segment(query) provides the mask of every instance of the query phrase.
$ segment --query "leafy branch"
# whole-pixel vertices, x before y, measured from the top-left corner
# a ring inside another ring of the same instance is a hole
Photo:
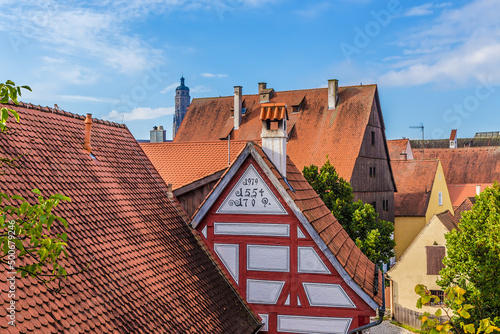
[[[6,104],[10,101],[17,105],[19,104],[18,97],[22,95],[22,89],[32,91],[29,86],[16,86],[14,82],[8,79],[5,83],[0,83],[0,103]],[[0,110],[0,132],[4,132],[8,129],[7,126],[7,121],[11,115],[13,116],[19,124],[20,119],[19,115],[16,111],[10,108],[2,107]]]
[[[424,333],[435,334],[466,333],[474,334],[487,333],[492,333],[500,330],[490,318],[481,319],[477,328],[474,323],[467,324],[462,321],[457,321],[459,317],[468,320],[471,316],[469,312],[474,306],[466,303],[465,295],[467,291],[457,286],[452,286],[445,290],[444,307],[438,309],[434,314],[435,318],[429,312],[425,312],[419,318],[422,323],[421,329]],[[436,304],[440,302],[440,298],[432,294],[425,285],[419,284],[415,287],[415,292],[420,296],[417,301],[417,308],[421,308],[432,301]],[[443,310],[446,314],[448,320],[441,324],[439,320],[443,313]]]

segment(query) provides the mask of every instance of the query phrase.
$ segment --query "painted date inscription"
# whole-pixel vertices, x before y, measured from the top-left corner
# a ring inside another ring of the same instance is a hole
[[[265,191],[262,186],[259,187],[259,178],[244,178],[242,183],[240,187],[236,188],[234,195],[237,199],[230,199],[228,203],[229,206],[242,207],[255,207],[259,200],[262,205],[265,208],[271,205],[270,201],[265,195]]]
[[[217,213],[245,214],[286,214],[286,211],[269,187],[251,164],[232,189],[217,211]]]

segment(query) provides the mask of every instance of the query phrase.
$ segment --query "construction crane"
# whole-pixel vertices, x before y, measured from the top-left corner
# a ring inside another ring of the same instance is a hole
[[[422,146],[424,143],[424,127],[423,123],[419,123],[421,124],[418,126],[412,126],[408,127],[411,128],[420,129],[422,133]]]

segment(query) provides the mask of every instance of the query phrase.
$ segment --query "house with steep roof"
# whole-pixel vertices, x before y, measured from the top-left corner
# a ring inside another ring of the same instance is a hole
[[[449,194],[443,169],[439,160],[393,160],[391,163],[398,191],[395,195],[395,226],[394,236],[396,244],[395,249],[396,257],[397,261],[410,245],[416,237],[434,215],[447,210],[453,213],[453,208]]]
[[[445,234],[457,227],[457,222],[451,211],[447,210],[444,212],[434,215],[421,230],[396,263],[387,273],[391,284],[390,288],[392,297],[391,308],[394,319],[399,322],[406,324],[407,310],[417,313],[429,312],[433,314],[443,303],[424,305],[421,310],[416,307],[416,301],[418,297],[415,292],[415,286],[418,284],[425,284],[431,292],[443,299],[444,295],[443,292],[436,282],[439,277],[439,272],[444,266],[442,261],[446,253],[446,245]]]
[[[387,272],[390,284],[391,298],[391,308],[393,317],[397,321],[410,326],[413,326],[408,320],[408,314],[414,314],[416,319],[418,314],[425,312],[434,314],[438,307],[442,306],[442,302],[444,293],[435,281],[439,278],[439,272],[444,266],[442,261],[446,253],[446,245],[445,234],[452,230],[458,228],[462,212],[471,210],[475,202],[475,197],[470,197],[465,199],[457,208],[454,215],[448,210],[434,215],[425,226],[402,255],[397,263]],[[440,297],[441,302],[437,304],[432,304],[424,305],[422,309],[416,308],[416,301],[418,297],[413,290],[417,284],[425,284],[432,293]]]
[[[469,147],[447,148],[423,148],[413,149],[414,159],[440,159],[444,172],[453,206],[455,207],[459,205],[468,197],[472,197],[483,191],[484,189],[493,185],[494,181],[500,180],[500,146],[492,146],[488,147]]]
[[[2,191],[10,195],[19,194],[31,202],[38,200],[30,190],[38,187],[45,196],[60,192],[71,198],[71,202],[59,204],[55,213],[68,221],[68,260],[63,263],[69,274],[77,273],[90,262],[88,269],[61,281],[64,294],[54,294],[32,277],[16,277],[16,327],[8,325],[6,318],[7,293],[1,295],[3,306],[0,310],[0,332],[5,333],[109,333],[256,333],[262,326],[256,314],[251,310],[199,238],[187,224],[187,218],[176,200],[169,197],[167,187],[126,126],[81,116],[60,110],[22,103],[18,106],[8,105],[19,113],[22,122],[10,124],[11,132],[0,134],[0,157],[15,158],[19,168],[4,169],[5,174],[0,176]],[[0,271],[0,282],[5,292],[8,271]],[[59,226],[52,226],[51,233],[61,233]]]
[[[396,188],[391,169],[385,135],[385,128],[376,84],[345,87],[338,88],[338,80],[330,80],[327,88],[308,89],[289,91],[277,91],[267,87],[267,83],[259,83],[259,94],[242,95],[242,86],[234,86],[234,96],[193,99],[186,115],[174,139],[176,143],[220,140],[261,141],[261,125],[260,116],[262,103],[278,103],[285,104],[289,112],[286,132],[288,154],[300,170],[312,164],[322,166],[328,157],[341,177],[350,182],[354,191],[355,199],[372,204],[383,220],[394,221],[394,192]]]
[[[406,138],[402,139],[394,140],[387,140],[388,149],[389,151],[389,155],[391,160],[410,160],[414,158],[413,155],[410,140]]]
[[[383,288],[381,272],[360,250],[318,196],[286,153],[287,125],[287,109],[284,104],[263,104],[260,115],[262,130],[262,147],[250,141],[220,179],[192,217],[191,223],[219,263],[231,278],[240,293],[264,322],[263,333],[343,333],[368,323],[382,303]]]
[[[245,147],[246,141],[210,141],[208,142],[184,142],[176,143],[168,142],[146,143],[140,143],[141,147],[160,175],[167,184],[172,186],[173,193],[180,203],[190,218],[231,163],[232,163]]]

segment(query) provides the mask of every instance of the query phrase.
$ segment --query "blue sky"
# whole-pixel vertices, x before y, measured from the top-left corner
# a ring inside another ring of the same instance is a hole
[[[458,128],[459,137],[472,137],[476,131],[500,131],[500,19],[500,0],[421,1],[413,0],[345,0],[323,1],[245,0],[155,0],[46,1],[2,0],[0,4],[3,78],[32,86],[33,92],[23,94],[22,101],[49,106],[56,104],[64,110],[79,114],[92,113],[94,117],[125,123],[137,139],[149,139],[149,130],[156,125],[163,125],[171,136],[174,91],[182,73],[191,91],[191,97],[200,97],[233,95],[233,85],[242,85],[244,94],[257,93],[257,83],[263,81],[276,90],[286,90],[325,87],[328,79],[338,78],[341,86],[378,83],[387,138],[421,138],[421,132],[408,126],[424,124],[426,138],[446,138],[452,128]]]

